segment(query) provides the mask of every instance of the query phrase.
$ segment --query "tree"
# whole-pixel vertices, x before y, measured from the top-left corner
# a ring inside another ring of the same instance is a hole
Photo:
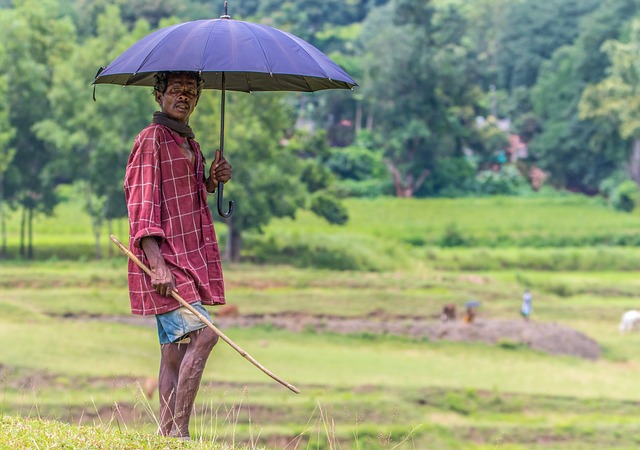
[[[633,141],[628,166],[629,176],[640,185],[640,63],[637,56],[640,51],[640,19],[635,19],[632,24],[628,42],[624,42],[612,40],[605,42],[603,49],[610,59],[612,63],[607,77],[598,83],[593,85],[587,86],[583,93],[579,106],[580,118],[585,119],[593,119],[616,125],[621,138]]]
[[[75,46],[68,54],[66,63],[55,66],[52,86],[48,96],[53,106],[52,115],[33,126],[37,136],[56,149],[56,160],[50,165],[49,172],[57,179],[65,182],[80,181],[85,197],[85,208],[92,220],[93,232],[96,238],[96,257],[101,258],[101,231],[105,220],[109,226],[111,219],[127,216],[122,185],[126,163],[135,135],[150,122],[153,98],[150,94],[151,90],[137,87],[124,89],[113,86],[97,86],[96,102],[92,101],[90,83],[95,75],[98,63],[107,64],[137,40],[150,32],[149,25],[144,21],[139,21],[131,33],[121,17],[119,8],[111,5],[97,19],[98,26],[96,35]]]
[[[499,50],[497,55],[498,63],[499,87],[504,88],[510,91],[519,86],[531,87],[535,84],[541,64],[546,60],[550,59],[556,49],[572,43],[578,35],[580,19],[596,9],[600,4],[600,0],[550,0],[543,2],[536,0],[523,0],[509,3],[505,13],[505,22],[498,41]]]
[[[0,105],[0,232],[1,236],[0,253],[0,257],[6,256],[7,244],[5,214],[6,208],[4,196],[4,175],[7,171],[16,153],[16,149],[9,146],[10,142],[15,138],[15,128],[10,125],[9,118],[9,113],[7,103],[3,102]],[[8,91],[7,75],[0,76],[0,98],[6,98]],[[0,53],[0,66],[7,63]]]
[[[368,110],[374,111],[373,128],[385,156],[385,161],[394,183],[397,196],[410,197],[419,189],[435,166],[435,162],[439,157],[460,155],[466,141],[473,132],[476,108],[480,93],[476,83],[476,74],[468,54],[468,50],[462,43],[466,21],[454,9],[436,10],[429,2],[414,0],[393,0],[388,4],[372,11],[364,23],[361,41],[363,46],[365,74],[362,85],[363,94]]]
[[[499,41],[502,30],[510,26],[506,18],[507,12],[514,0],[477,0],[463,4],[461,8],[467,18],[468,27],[466,35],[472,46],[473,57],[480,70],[479,72],[484,90],[490,89],[491,84],[495,87],[498,83],[498,56],[500,52],[500,45]],[[496,112],[491,113],[497,117]]]
[[[16,149],[16,153],[5,175],[5,194],[23,206],[23,222],[20,251],[29,258],[33,257],[32,226],[34,213],[38,211],[50,213],[56,202],[54,188],[56,181],[48,172],[48,165],[54,158],[54,150],[35,134],[32,126],[50,115],[51,109],[47,94],[52,78],[52,68],[63,62],[75,38],[74,29],[70,20],[64,17],[54,1],[18,0],[14,9],[2,10],[0,17],[0,34],[7,60],[11,62],[0,67],[0,75],[5,77],[10,88],[5,98],[9,114],[9,121],[16,132],[8,146]],[[25,250],[25,234],[28,241]]]
[[[235,209],[233,215],[225,221],[228,227],[227,257],[233,261],[239,261],[243,234],[247,230],[259,230],[274,217],[294,217],[296,209],[304,206],[304,187],[300,179],[301,171],[300,162],[281,142],[287,130],[293,123],[292,113],[283,101],[283,94],[271,93],[258,93],[248,94],[227,92],[225,122],[225,156],[233,167],[233,178],[224,191],[226,199],[235,201]],[[218,125],[220,118],[219,93],[204,91],[200,99],[196,111],[190,120],[206,159],[210,162],[219,143]],[[215,201],[212,196],[210,205],[215,212]],[[228,205],[225,199],[224,209]]]
[[[573,47],[565,47],[557,52],[549,63],[542,66],[538,82],[532,91],[535,112],[542,120],[542,132],[533,138],[529,146],[531,156],[542,169],[551,173],[551,181],[558,186],[573,190],[592,194],[597,192],[601,180],[607,177],[617,166],[619,159],[615,150],[620,147],[620,139],[610,133],[614,128],[603,123],[599,127],[592,121],[581,120],[577,112],[577,107],[581,93],[585,86],[578,68],[580,57],[580,49]],[[597,135],[601,141],[595,140]]]
[[[617,124],[610,120],[580,118],[578,107],[583,91],[587,85],[597,83],[605,77],[605,71],[609,63],[606,55],[601,49],[603,42],[616,37],[626,28],[624,24],[639,11],[640,3],[636,0],[607,0],[600,8],[584,18],[580,27],[580,33],[574,44],[557,50],[550,61],[542,65],[537,82],[531,91],[534,111],[543,131],[533,137],[529,146],[530,154],[540,167],[550,173],[552,180],[556,185],[570,189],[590,193],[598,192],[600,183],[614,172],[625,161],[628,147],[620,136]]]

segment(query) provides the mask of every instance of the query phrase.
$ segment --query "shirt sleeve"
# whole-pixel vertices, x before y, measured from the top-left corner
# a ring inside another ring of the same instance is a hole
[[[131,227],[132,245],[139,248],[141,238],[154,236],[164,241],[165,235],[161,223],[161,204],[160,147],[161,143],[157,135],[160,132],[156,129],[138,136],[128,162],[125,177],[125,189],[127,196],[127,206]]]

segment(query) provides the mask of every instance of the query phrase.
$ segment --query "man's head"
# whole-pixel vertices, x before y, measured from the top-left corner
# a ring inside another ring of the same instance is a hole
[[[200,74],[196,72],[158,72],[155,76],[156,82],[154,89],[154,95],[163,112],[173,119],[184,123],[188,123],[189,117],[196,107],[204,83]]]

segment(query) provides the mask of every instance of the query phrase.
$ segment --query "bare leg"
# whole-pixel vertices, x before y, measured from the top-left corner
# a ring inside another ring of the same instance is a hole
[[[168,436],[173,425],[175,414],[175,406],[178,387],[179,371],[187,349],[187,345],[183,344],[165,344],[161,346],[161,359],[158,383],[158,387],[160,402],[160,427],[159,432],[161,435]]]
[[[170,433],[170,436],[179,437],[189,437],[189,421],[195,399],[209,354],[218,341],[218,337],[210,328],[204,328],[190,334],[191,341],[187,346],[180,368],[175,405],[175,416],[173,422],[173,428]]]

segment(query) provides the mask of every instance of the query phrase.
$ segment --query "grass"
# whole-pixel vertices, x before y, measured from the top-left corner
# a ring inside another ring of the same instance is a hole
[[[463,238],[476,245],[496,247],[539,247],[566,246],[573,242],[588,245],[595,243],[615,243],[614,236],[627,237],[640,234],[640,223],[637,213],[630,214],[613,211],[599,199],[577,196],[532,198],[512,197],[498,197],[447,199],[399,199],[395,198],[353,199],[345,201],[351,218],[344,227],[329,227],[320,219],[307,212],[301,212],[295,220],[283,219],[272,222],[267,229],[267,233],[279,234],[296,233],[300,235],[335,232],[347,237],[373,237],[384,241],[389,239],[410,245],[427,246],[438,245],[452,225]]]
[[[272,443],[284,435],[292,439],[304,433],[306,420],[313,422],[314,436],[306,432],[305,445],[326,434],[316,407],[320,401],[336,423],[336,440],[352,443],[357,429],[363,448],[392,448],[381,444],[390,432],[395,445],[418,424],[406,448],[426,442],[442,442],[429,448],[484,448],[466,443],[491,441],[501,430],[505,448],[531,448],[533,436],[559,436],[568,442],[584,439],[593,427],[610,426],[599,434],[610,437],[613,428],[632,429],[639,360],[635,356],[640,336],[619,336],[616,329],[617,316],[611,306],[628,307],[628,296],[611,301],[603,288],[613,283],[618,291],[632,291],[637,283],[632,273],[552,273],[499,271],[469,275],[425,269],[367,274],[241,265],[227,268],[231,296],[243,314],[288,311],[345,316],[362,315],[381,309],[390,313],[427,315],[437,312],[443,302],[473,295],[483,300],[483,315],[506,318],[516,314],[522,277],[534,285],[534,310],[539,320],[561,321],[587,333],[611,349],[596,363],[568,357],[553,357],[526,349],[510,349],[485,345],[414,340],[407,338],[289,332],[268,327],[225,330],[228,335],[274,372],[303,390],[298,397],[272,382],[222,343],[215,350],[197,403],[204,424],[194,426],[205,440],[211,438],[212,411],[246,388],[252,420],[243,412],[234,431],[239,441],[248,442],[251,432]],[[158,353],[153,327],[88,320],[73,320],[54,315],[66,312],[128,316],[126,287],[118,279],[126,275],[123,267],[109,263],[38,262],[20,265],[22,270],[40,274],[44,280],[13,279],[14,268],[0,271],[3,288],[0,339],[18,344],[4,348],[0,361],[6,368],[0,411],[27,416],[41,415],[75,421],[83,414],[96,421],[95,408],[107,411],[103,421],[108,422],[113,403],[139,411],[131,426],[153,433],[152,417],[140,410],[140,399],[135,394],[136,382],[157,373]],[[586,279],[590,288],[565,297],[537,289],[541,281],[583,286]],[[67,273],[74,274],[58,287],[46,287]],[[43,379],[36,388],[22,381]],[[477,429],[481,436],[468,435],[469,428]],[[323,436],[321,446],[329,445]]]
[[[213,450],[227,448],[222,445],[214,445],[210,443],[194,442],[183,443],[167,438],[131,431],[121,431],[110,424],[101,424],[97,426],[85,426],[79,427],[48,420],[7,416],[0,416],[0,435],[3,439],[0,443],[0,448],[5,449],[49,448],[96,449],[124,449],[128,450],[141,449],[196,449],[205,448]],[[238,445],[237,449],[244,448]]]
[[[226,334],[272,371],[303,390],[296,396],[251,366],[223,342],[217,346],[205,373],[192,428],[199,441],[180,448],[208,448],[225,443],[241,448],[360,448],[364,449],[419,448],[439,450],[638,448],[637,386],[639,334],[620,335],[616,328],[621,312],[636,306],[638,249],[632,246],[587,246],[608,233],[619,236],[637,234],[638,216],[615,213],[595,200],[578,197],[548,199],[348,200],[351,219],[347,227],[332,227],[303,212],[297,221],[279,220],[271,224],[263,237],[248,236],[250,253],[269,240],[297,236],[298,241],[320,242],[327,235],[346,252],[385,260],[372,271],[305,268],[292,265],[224,264],[229,303],[237,304],[242,315],[282,313],[331,317],[353,317],[381,314],[435,319],[445,303],[463,304],[471,298],[481,301],[480,316],[505,320],[517,318],[523,288],[530,287],[534,295],[534,320],[563,323],[587,334],[603,345],[603,357],[598,361],[552,356],[506,342],[496,346],[363,334],[345,335],[305,331],[294,333],[267,325],[224,330]],[[46,435],[69,448],[169,448],[177,443],[154,437],[157,399],[145,399],[139,385],[157,374],[159,354],[153,323],[116,320],[129,317],[125,257],[93,262],[93,239],[77,204],[65,203],[53,218],[39,218],[35,226],[37,261],[0,260],[0,339],[7,343],[0,352],[0,448],[47,448]],[[435,246],[454,222],[458,233],[476,246],[446,248]],[[541,243],[577,241],[580,245],[557,247],[511,245],[533,236]],[[10,248],[17,249],[16,221],[9,222]],[[27,428],[37,444],[27,440]],[[109,247],[105,232],[104,252]]]

